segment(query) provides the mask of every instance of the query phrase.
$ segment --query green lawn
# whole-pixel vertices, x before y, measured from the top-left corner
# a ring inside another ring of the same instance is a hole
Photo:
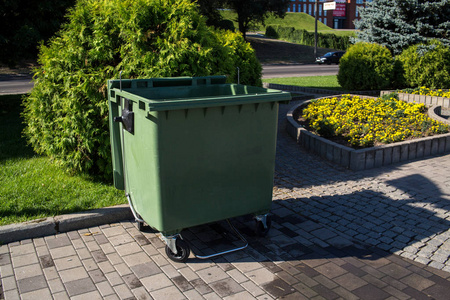
[[[108,206],[126,203],[126,199],[123,192],[117,190],[110,184],[99,181],[87,176],[77,175],[71,175],[51,163],[50,158],[37,155],[27,145],[25,139],[21,136],[24,125],[20,114],[22,110],[21,103],[22,94],[12,96],[0,96],[0,113],[2,120],[0,127],[0,197],[1,201],[0,212],[0,225],[21,222],[34,219],[81,211]]]
[[[303,29],[314,32],[315,28],[315,18],[305,13],[286,13],[286,17],[282,19],[277,17],[271,16],[268,17],[265,22],[266,26],[271,25],[279,25],[285,27],[293,27],[297,29]],[[320,22],[318,22],[318,32],[325,33],[332,33],[339,36],[343,35],[345,36],[354,34],[354,30],[335,30],[327,26]],[[224,19],[232,20],[234,22],[235,28],[238,28],[238,25],[236,21],[237,15],[233,11],[229,10],[224,10],[220,12]],[[260,24],[255,28],[251,30],[265,32],[265,27]]]
[[[293,77],[277,78],[273,78],[263,79],[263,82],[298,86],[314,88],[330,89],[331,90],[341,91],[345,90],[339,85],[336,75],[330,75],[328,76],[322,76],[300,77]]]

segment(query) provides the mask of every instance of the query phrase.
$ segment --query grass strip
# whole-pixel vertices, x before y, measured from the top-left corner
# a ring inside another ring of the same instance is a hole
[[[328,90],[345,91],[339,84],[337,80],[337,75],[328,75],[326,76],[320,76],[298,77],[272,78],[263,79],[263,82],[279,84],[288,85],[299,86],[311,88],[330,89]]]
[[[53,164],[49,158],[35,154],[27,144],[22,135],[24,124],[21,116],[23,95],[10,95],[8,96],[0,96],[0,113],[3,122],[0,123],[0,225],[3,225],[63,214],[83,211],[103,207],[126,203],[123,192],[116,189],[109,183],[102,182],[85,175],[71,175]]]

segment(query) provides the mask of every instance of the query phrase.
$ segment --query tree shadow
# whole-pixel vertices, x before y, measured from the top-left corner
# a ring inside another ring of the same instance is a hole
[[[36,155],[31,147],[28,145],[26,140],[23,136],[23,130],[25,126],[21,113],[23,112],[22,101],[24,95],[8,95],[6,96],[0,96],[0,116],[2,117],[2,121],[0,124],[0,161],[1,161],[13,158],[29,158]]]

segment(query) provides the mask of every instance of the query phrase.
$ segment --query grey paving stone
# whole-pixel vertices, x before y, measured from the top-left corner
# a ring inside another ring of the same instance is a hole
[[[212,282],[224,279],[229,277],[230,276],[223,271],[223,270],[216,266],[205,269],[203,269],[197,272],[197,273],[203,280],[204,282],[208,284]]]
[[[37,290],[21,294],[21,299],[25,300],[44,299],[51,299],[51,297],[52,297],[48,288],[44,288],[44,289]]]
[[[214,292],[213,291],[209,285],[204,282],[201,278],[198,278],[191,281],[190,282],[198,292],[202,295],[208,294],[212,292]]]
[[[170,286],[165,288],[150,292],[151,296],[155,299],[169,299],[180,300],[184,300],[185,298],[181,292],[175,287],[174,286]]]
[[[72,269],[60,271],[59,274],[61,278],[64,283],[75,281],[80,279],[84,279],[89,278],[89,276],[85,269],[82,267],[78,267]]]
[[[68,236],[65,234],[61,234],[54,237],[46,238],[45,240],[49,248],[52,249],[60,247],[68,246],[72,245],[72,243]]]
[[[22,279],[18,280],[17,285],[18,283],[19,292],[22,294],[45,288],[47,288],[47,284],[44,276],[43,275],[39,275],[37,276],[29,277]]]
[[[26,278],[42,275],[43,273],[39,264],[32,264],[34,265],[29,265],[21,267],[15,268],[14,270],[16,279],[19,280]]]
[[[156,274],[158,275],[154,275],[140,279],[141,282],[144,286],[149,292],[155,291],[163,288],[172,286],[173,284],[169,278],[163,274]]]
[[[244,288],[236,282],[231,278],[227,278],[222,280],[211,283],[212,288],[219,296],[223,298],[244,291]]]
[[[153,262],[149,262],[132,266],[131,269],[138,278],[142,278],[157,274],[161,271],[160,270],[158,266]]]

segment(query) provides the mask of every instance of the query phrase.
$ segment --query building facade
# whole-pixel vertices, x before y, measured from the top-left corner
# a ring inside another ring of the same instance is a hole
[[[335,0],[336,4],[336,10],[323,10],[323,2],[334,2],[329,0],[319,0],[318,11],[318,21],[319,21],[328,26],[335,29],[355,29],[353,21],[360,18],[358,10],[359,7],[364,7],[366,2],[370,2],[373,0]],[[316,0],[292,0],[288,8],[288,12],[297,13],[305,13],[315,17],[315,4]]]

